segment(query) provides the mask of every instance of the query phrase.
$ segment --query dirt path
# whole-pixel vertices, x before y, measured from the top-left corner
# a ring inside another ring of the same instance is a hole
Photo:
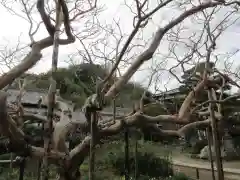
[[[180,155],[175,155],[172,157],[173,165],[175,172],[182,172],[194,179],[205,180],[212,180],[211,166],[209,161],[204,160],[192,159],[183,154],[178,154]],[[239,180],[240,178],[240,161],[236,161],[228,162],[223,162],[223,163],[225,180]],[[217,177],[216,167],[214,164],[215,170],[215,177]]]
[[[167,154],[170,153],[171,159],[172,157],[173,162],[176,162],[184,164],[191,164],[204,167],[209,167],[210,169],[210,161],[206,160],[199,159],[195,159],[190,157],[190,154],[183,153],[179,147],[170,147],[166,146],[164,147],[160,147],[156,145],[157,146],[153,146],[154,150],[155,153],[159,154],[160,157],[162,153],[163,154]],[[234,161],[223,161],[223,167],[226,168],[239,170],[239,174],[240,172],[240,161],[238,160]]]
[[[165,154],[169,154],[172,160],[173,164],[173,168],[175,172],[181,172],[194,179],[205,180],[212,180],[212,176],[211,167],[210,161],[198,159],[195,159],[191,158],[189,154],[183,153],[182,152],[180,148],[176,147],[171,147],[167,146],[163,147],[156,144],[157,145],[155,145],[151,147],[154,152],[160,156],[162,156]],[[223,163],[225,180],[239,180],[240,178],[240,161],[224,161]],[[217,174],[215,170],[215,177],[217,177]],[[214,166],[216,170],[216,166],[214,165]]]
[[[174,163],[179,163],[189,165],[191,164],[197,166],[201,167],[210,168],[211,164],[210,165],[210,161],[198,159],[193,159],[187,156],[188,155],[181,154],[175,155],[177,154],[173,154],[172,158]],[[224,161],[223,164],[224,169],[234,169],[232,170],[239,172],[240,174],[240,161]]]

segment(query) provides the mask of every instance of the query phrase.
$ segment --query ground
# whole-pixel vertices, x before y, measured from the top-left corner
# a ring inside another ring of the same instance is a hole
[[[187,154],[182,152],[181,148],[172,146],[164,146],[158,143],[144,143],[144,148],[151,152],[154,152],[157,156],[161,157],[170,154],[170,157],[173,164],[173,168],[175,172],[179,171],[196,180],[198,175],[200,180],[212,180],[211,168],[210,167],[210,162],[205,160],[201,160],[193,159]],[[225,180],[240,180],[240,161],[229,161],[223,163],[225,174]],[[105,145],[98,149],[96,156],[97,156],[96,160],[105,158],[107,153],[105,152],[114,151],[118,148],[122,152],[124,152],[124,148],[123,143],[120,148],[119,145]],[[103,179],[109,179],[116,180],[120,180],[121,178],[114,175],[113,171],[107,168],[97,168],[98,173],[107,178]],[[0,180],[17,179],[19,174],[18,169],[15,169],[0,175]],[[36,179],[36,171],[33,175],[34,170],[28,167],[28,171],[25,177],[25,180]],[[88,175],[88,166],[87,164],[88,160],[81,166],[81,173]],[[143,143],[139,140],[139,146]],[[131,144],[135,141],[131,140]],[[115,179],[110,177],[116,177]],[[54,172],[52,176],[54,177]],[[54,179],[56,178],[52,178],[52,180]],[[37,166],[32,166],[35,167]]]
[[[172,151],[172,163],[173,161],[175,171],[180,171],[184,173],[190,177],[197,179],[197,177],[201,180],[212,180],[211,166],[210,161],[198,159],[194,159],[190,158],[188,154],[186,154],[182,153],[180,149],[176,148],[170,148],[175,150]],[[240,161],[238,160],[236,161],[224,161],[223,164],[225,175],[225,180],[239,180],[240,178]],[[165,147],[166,150],[170,149],[169,147]],[[217,174],[215,170],[215,175],[217,178]],[[199,176],[197,175],[197,171],[198,171]],[[214,163],[215,169],[216,167]]]
[[[210,162],[206,160],[194,159],[190,158],[190,155],[182,152],[181,149],[182,148],[170,146],[163,146],[162,144],[154,143],[147,143],[146,147],[149,151],[153,152],[160,157],[162,157],[170,153],[170,157],[173,164],[173,169],[177,172],[179,171],[194,179],[207,180],[212,180],[212,175],[211,171]],[[240,161],[229,161],[223,163],[225,173],[225,180],[239,180],[240,178]],[[106,152],[113,151],[117,147],[111,146],[104,147],[104,145],[102,148],[97,151],[97,158],[103,158],[106,154]],[[109,169],[102,169],[101,171],[102,175],[106,173],[106,177],[111,175]],[[88,166],[83,165],[80,170],[86,171],[87,174],[88,172]],[[217,178],[217,174],[215,171],[215,175]],[[125,147],[121,147],[122,150]],[[121,151],[124,152],[124,150]]]

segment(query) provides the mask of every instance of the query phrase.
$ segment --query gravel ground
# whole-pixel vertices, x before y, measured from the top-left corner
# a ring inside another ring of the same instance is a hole
[[[209,161],[202,160],[198,160],[192,159],[184,155],[179,154],[178,156],[174,155],[172,158],[174,166],[173,165],[175,172],[178,172],[179,171],[184,173],[190,177],[194,179],[197,179],[197,173],[198,175],[199,173],[199,179],[202,180],[213,180],[212,175],[210,163]],[[225,180],[239,180],[240,178],[240,161],[233,161],[229,162],[223,162],[224,171],[225,176]],[[215,177],[217,177],[216,170],[215,172]],[[198,170],[198,174],[197,172],[197,168]]]

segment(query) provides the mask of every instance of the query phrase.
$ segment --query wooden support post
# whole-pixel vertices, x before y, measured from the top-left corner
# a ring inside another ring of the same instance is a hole
[[[136,137],[135,142],[135,180],[139,179],[138,178],[138,137]]]
[[[129,130],[127,126],[125,129],[125,134],[124,132],[125,138],[125,180],[129,180],[130,179],[129,174],[130,170],[129,165]]]
[[[114,122],[115,124],[116,116],[116,98],[114,96],[113,103],[113,116]]]
[[[92,112],[91,115],[91,135],[90,148],[89,165],[89,180],[94,180],[95,178],[95,143],[97,130],[96,125],[97,127],[97,114],[96,112]]]
[[[43,180],[48,180],[49,172],[48,154],[50,151],[52,131],[53,131],[53,118],[55,102],[56,86],[55,75],[57,70],[58,62],[59,49],[59,45],[58,38],[59,40],[61,21],[60,17],[61,11],[61,7],[60,3],[56,0],[56,19],[55,30],[53,40],[53,44],[52,63],[50,85],[48,95],[48,107],[47,118],[48,122],[44,125],[44,128],[47,134],[45,138],[44,139],[44,145],[45,155],[43,158],[43,169],[44,167],[43,176],[40,178]]]
[[[210,161],[211,165],[212,179],[213,180],[215,180],[215,176],[214,163],[212,152],[211,144],[212,144],[210,133],[210,127],[207,127],[206,131],[207,133],[206,132],[207,136],[208,143],[209,153]]]
[[[10,166],[11,171],[13,167],[13,153],[10,153],[10,161],[11,159]]]
[[[38,161],[38,165],[37,176],[37,180],[40,180],[41,176],[42,164],[42,160],[41,157]],[[44,140],[43,136],[44,130],[44,122],[37,124],[42,126],[41,129],[42,130],[41,133],[42,133],[41,136],[41,142],[45,141]],[[39,103],[39,107],[40,109],[40,105]]]
[[[216,119],[214,112],[213,102],[209,104],[209,109],[211,120],[212,131],[213,139],[213,143],[215,151],[216,156],[216,163],[218,176],[218,180],[224,180],[224,175],[222,163],[221,152],[220,141],[218,131],[217,133],[218,129]],[[211,101],[215,100],[213,98],[213,96],[211,90],[208,90],[208,99]]]
[[[199,174],[199,170],[200,169],[196,168],[196,179],[199,180],[200,178]]]
[[[24,175],[25,169],[26,161],[25,157],[20,157],[19,172],[19,180],[23,180],[24,179]]]

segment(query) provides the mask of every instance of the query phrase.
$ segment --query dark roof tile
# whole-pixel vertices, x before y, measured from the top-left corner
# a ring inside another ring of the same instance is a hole
[[[22,98],[22,103],[33,104],[37,104],[38,101],[41,96],[45,96],[47,94],[43,92],[40,92],[28,90],[28,91],[25,92]],[[8,100],[8,102],[12,102],[11,103],[16,101],[16,99],[19,94],[19,90],[15,89],[9,89],[7,92],[9,93]]]

